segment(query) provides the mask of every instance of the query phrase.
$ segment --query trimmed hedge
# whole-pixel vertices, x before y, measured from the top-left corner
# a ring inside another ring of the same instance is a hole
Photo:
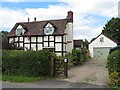
[[[35,76],[50,75],[50,68],[51,70],[50,61],[50,53],[47,51],[31,51],[15,50],[3,50],[2,53],[2,70],[3,74],[8,75],[15,75],[30,76]]]
[[[116,85],[120,86],[120,51],[118,50],[112,53],[108,56],[107,65],[109,73],[110,82],[114,85]]]

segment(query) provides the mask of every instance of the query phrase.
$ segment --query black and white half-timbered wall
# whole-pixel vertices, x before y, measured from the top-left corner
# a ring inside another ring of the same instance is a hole
[[[50,49],[54,50],[56,54],[60,56],[64,56],[67,53],[71,52],[73,48],[73,12],[71,11],[69,11],[67,17],[65,19],[51,20],[40,21],[36,21],[36,17],[35,19],[34,17],[35,21],[31,22],[30,23],[28,18],[28,22],[24,22],[16,23],[14,27],[12,29],[8,36],[8,39],[9,43],[13,43],[14,44],[18,46],[16,47],[21,47],[25,50],[29,49],[37,51],[40,50],[46,49]]]

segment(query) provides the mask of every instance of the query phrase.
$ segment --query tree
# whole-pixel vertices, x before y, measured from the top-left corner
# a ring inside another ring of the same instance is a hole
[[[9,45],[8,47],[8,41],[7,36],[8,32],[6,31],[1,31],[2,37],[1,36],[2,40],[2,49],[8,49]]]
[[[120,42],[120,18],[113,18],[107,22],[103,28],[102,34],[103,33],[104,33],[116,39]]]
[[[88,49],[88,47],[89,43],[87,39],[85,39],[85,42],[84,40],[83,45],[84,49]]]

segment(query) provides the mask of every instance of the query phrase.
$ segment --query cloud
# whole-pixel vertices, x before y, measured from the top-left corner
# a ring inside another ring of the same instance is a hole
[[[89,41],[96,36],[101,33],[103,27],[107,20],[108,20],[112,17],[117,17],[118,13],[117,12],[117,6],[118,2],[114,0],[108,1],[110,0],[103,1],[105,0],[90,0],[92,1],[84,0],[75,0],[77,1],[69,0],[61,0],[58,2],[64,2],[57,5],[49,5],[48,8],[33,8],[17,9],[13,9],[2,7],[0,7],[0,29],[2,30],[6,28],[7,29],[9,28],[8,32],[13,27],[16,22],[26,22],[28,17],[30,17],[30,21],[33,21],[33,18],[36,17],[37,19],[38,20],[55,19],[65,18],[67,15],[67,11],[72,10],[74,13],[74,39],[85,39],[85,38],[89,40]],[[19,2],[24,0],[17,0]],[[15,0],[11,0],[13,1]]]
[[[4,27],[3,28],[3,29],[6,28],[10,28],[11,29],[14,25],[16,22],[26,21],[24,20],[27,18],[27,14],[23,11],[25,10],[14,10],[6,8],[0,8],[0,14],[1,12],[0,17],[0,28]],[[9,31],[10,31],[10,30],[9,29]]]

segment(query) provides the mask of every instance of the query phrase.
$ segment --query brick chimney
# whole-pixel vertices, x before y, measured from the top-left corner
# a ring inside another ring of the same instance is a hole
[[[28,18],[28,23],[30,20],[28,16]]]
[[[36,21],[36,16],[34,19],[35,23]]]
[[[73,12],[72,11],[68,11],[68,15],[67,16],[68,22],[73,22]]]

